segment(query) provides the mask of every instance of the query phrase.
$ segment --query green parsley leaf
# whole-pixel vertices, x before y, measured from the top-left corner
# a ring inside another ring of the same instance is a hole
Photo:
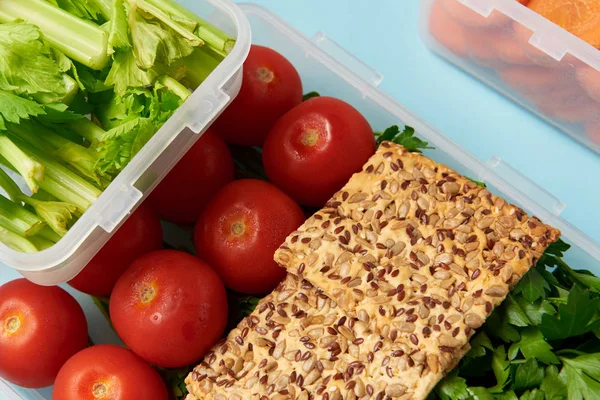
[[[546,339],[551,340],[563,339],[593,331],[600,328],[600,317],[597,312],[600,308],[600,299],[590,297],[590,293],[581,289],[576,284],[569,293],[567,304],[558,304],[558,316],[545,314],[542,318],[542,323],[538,326]]]
[[[564,366],[561,375],[565,375],[564,379],[567,382],[568,394],[568,400],[591,400],[600,399],[600,377],[599,373],[600,363],[600,354],[588,354],[590,355],[581,356],[574,359],[560,358]]]
[[[537,389],[533,389],[533,390],[525,392],[519,399],[520,400],[545,400],[545,393],[542,391]]]
[[[540,388],[545,394],[545,400],[567,400],[567,389],[566,382],[562,379],[563,377],[559,376],[558,369],[556,366],[552,365],[546,368],[545,372],[545,376]]]
[[[499,394],[494,394],[494,400],[519,400],[514,391],[511,390],[511,391],[504,392]]]
[[[545,340],[541,332],[536,328],[531,327],[521,331],[521,340],[511,345],[511,350],[513,347],[520,350],[526,360],[534,358],[547,364],[558,364],[560,363],[556,355],[552,352],[552,348]]]
[[[466,357],[474,358],[483,356],[487,353],[486,350],[494,351],[494,348],[489,338],[485,332],[480,332],[470,341],[471,349],[467,354]]]
[[[546,255],[552,255],[561,258],[563,257],[565,252],[570,249],[571,245],[565,242],[560,238],[555,242],[550,244],[547,248],[544,253]]]
[[[584,270],[578,270],[571,273],[574,279],[578,282],[586,286],[590,290],[595,293],[600,293],[600,277],[594,276],[591,272]]]
[[[502,304],[507,317],[507,321],[511,324],[515,326],[521,327],[530,326],[531,322],[524,311],[511,295],[509,295]]]
[[[526,390],[538,387],[542,383],[544,376],[544,370],[538,364],[535,358],[532,358],[517,367],[515,376],[515,380],[512,388],[516,391]]]
[[[457,375],[456,371],[451,373],[437,385],[435,389],[435,393],[443,400],[460,400],[467,399],[470,397],[470,393],[467,390],[467,385],[465,379]]]
[[[494,399],[491,393],[484,387],[469,387],[467,390],[470,395],[469,400],[494,400]]]
[[[303,100],[301,101],[306,101],[313,98],[318,97],[320,97],[320,95],[318,92],[314,91],[307,93],[303,95]]]
[[[8,91],[0,90],[0,131],[6,130],[6,123],[13,123],[17,124],[20,123],[21,119],[28,119],[33,116],[33,117],[43,115],[46,113],[43,107],[39,104],[33,101],[16,95]]]
[[[532,303],[546,295],[546,293],[550,291],[551,287],[538,271],[537,268],[533,268],[524,276],[514,289],[515,294],[521,293],[526,300]]]
[[[505,314],[500,312],[501,310],[497,312],[493,312],[488,318],[484,326],[487,334],[492,337],[499,338],[506,342],[516,342],[520,340],[520,336],[518,330],[508,323],[508,320]]]
[[[479,186],[484,188],[488,187],[487,186],[484,182],[478,181],[469,177],[467,177],[465,178],[473,182]]]
[[[385,141],[390,141],[395,143],[401,145],[411,152],[421,153],[425,149],[433,149],[433,147],[429,147],[427,142],[420,139],[414,136],[415,132],[414,128],[407,126],[404,129],[400,134],[399,126],[395,125],[388,128],[382,133],[375,132],[377,144],[379,144]]]
[[[552,304],[546,300],[540,299],[533,303],[528,302],[524,297],[520,296],[514,296],[514,298],[533,325],[537,326],[542,322],[542,318],[544,314],[548,314],[552,315],[556,313],[556,310]]]
[[[510,377],[510,361],[507,360],[506,352],[504,346],[500,345],[494,352],[492,363],[492,367],[497,383],[490,391],[494,393],[501,393],[506,386]]]

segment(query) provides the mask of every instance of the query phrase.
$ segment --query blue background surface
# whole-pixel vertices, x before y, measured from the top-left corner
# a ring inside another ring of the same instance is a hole
[[[430,52],[419,38],[419,0],[255,0],[254,2],[271,10],[309,37],[320,30],[385,77],[380,88],[484,162],[495,154],[565,203],[567,207],[562,214],[564,218],[600,243],[600,156],[580,144]]]

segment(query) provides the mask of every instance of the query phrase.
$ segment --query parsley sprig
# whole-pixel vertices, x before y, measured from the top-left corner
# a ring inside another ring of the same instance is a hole
[[[403,146],[410,152],[422,153],[423,150],[428,149],[434,149],[433,147],[429,147],[429,143],[415,136],[415,129],[409,126],[405,126],[402,133],[397,125],[393,125],[385,130],[384,132],[375,132],[376,140],[378,145],[384,141],[390,141]]]
[[[521,281],[500,307],[495,310],[480,331],[471,341],[472,348],[462,361],[458,368],[439,384],[429,399],[454,400],[585,400],[600,399],[600,279],[588,271],[572,269],[562,257],[571,246],[561,240],[548,248],[537,264]]]

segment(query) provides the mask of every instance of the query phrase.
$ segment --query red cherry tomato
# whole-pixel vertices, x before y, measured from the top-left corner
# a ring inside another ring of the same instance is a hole
[[[262,145],[270,129],[277,119],[302,101],[303,94],[300,76],[292,64],[278,52],[263,46],[253,45],[243,66],[243,79],[241,89],[238,95],[215,123],[215,131],[229,143],[250,146],[258,146]]]
[[[75,299],[64,290],[56,286],[52,287],[38,286],[24,279],[18,279],[0,286],[0,377],[20,386],[31,388],[40,388],[52,385],[61,367],[73,355],[87,346],[88,340],[87,323],[82,309]]]
[[[274,186],[266,182],[250,179],[235,181],[224,187],[213,199],[205,209],[196,226],[195,233],[195,248],[200,257],[208,262],[219,274],[228,288],[242,293],[257,294],[267,293],[277,286],[286,274],[285,270],[277,265],[273,259],[275,250],[283,243],[286,237],[304,222],[305,217],[300,207],[290,198]]]
[[[300,104],[281,118],[270,132],[263,149],[263,161],[266,173],[272,182],[302,205],[319,207],[324,205],[334,193],[341,189],[354,173],[360,171],[364,163],[374,154],[376,145],[372,129],[367,121],[355,108],[340,100],[329,97],[316,97]]]
[[[179,367],[188,365],[199,360],[221,337],[228,319],[226,291],[218,275],[204,262],[189,254],[177,251],[164,250],[147,254],[134,261],[117,283],[112,294],[110,304],[110,314],[115,329],[124,343],[143,359],[150,363],[164,367]]]
[[[159,218],[154,211],[143,203],[135,211],[80,273],[67,284],[82,292],[95,296],[108,297],[120,276],[137,257],[158,249],[162,248],[162,229]]]
[[[148,203],[156,210],[162,219],[177,223],[195,223],[204,207],[219,189],[234,179],[234,166],[231,154],[227,146],[222,139],[209,130],[195,144],[152,192],[148,199]]]
[[[168,394],[164,383],[158,373],[129,350],[113,345],[97,345],[81,351],[68,360],[58,374],[53,390],[52,396],[53,400],[130,400],[134,399],[155,400],[168,400]]]

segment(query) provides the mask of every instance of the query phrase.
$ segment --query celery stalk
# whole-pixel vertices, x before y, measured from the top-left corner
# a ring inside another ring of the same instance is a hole
[[[199,24],[196,33],[200,38],[220,55],[225,56],[229,53],[235,44],[235,40],[230,37],[222,31],[198,16],[194,13],[172,0],[146,0],[144,1],[164,11],[169,14],[183,17],[196,22]]]
[[[0,155],[9,163],[9,167],[11,166],[23,177],[32,193],[37,193],[39,182],[43,180],[45,171],[44,166],[32,159],[27,155],[8,138],[7,136],[0,134]]]
[[[50,228],[47,226],[43,229],[36,235],[33,237],[38,237],[54,243],[57,243],[61,238],[59,235]]]
[[[108,33],[96,25],[78,18],[42,0],[0,0],[0,22],[10,22],[21,19],[37,26],[52,45],[69,57],[95,70],[101,70],[107,65],[110,59],[108,52]]]
[[[38,234],[39,235],[32,236],[27,239],[30,242],[36,247],[38,251],[41,251],[47,249],[51,247],[56,243],[42,237]]]
[[[94,151],[77,144],[69,140],[40,124],[24,121],[18,125],[11,124],[8,128],[10,135],[17,137],[35,147],[46,154],[52,154],[73,168],[83,176],[100,185],[101,179],[95,172],[95,167],[98,160],[98,156]]]
[[[21,206],[11,201],[3,196],[0,196],[0,226],[10,230],[24,237],[37,234],[46,224],[38,217]]]
[[[68,125],[70,129],[71,129],[78,134],[92,143],[96,143],[98,141],[103,137],[106,132],[100,127],[93,122],[87,119],[83,119],[73,122]]]
[[[86,180],[37,149],[27,143],[19,140],[18,145],[29,157],[43,165],[46,169],[46,173],[43,180],[39,182],[39,186],[47,192],[61,201],[75,205],[81,212],[87,210],[100,195],[102,192]]]
[[[77,207],[69,203],[50,201],[42,201],[26,196],[22,196],[21,200],[25,203],[33,207],[39,217],[60,236],[64,236],[67,232],[68,224],[73,219],[73,214],[77,211]]]
[[[12,179],[4,170],[0,168],[0,188],[4,189],[4,190],[12,201],[16,202],[20,201],[20,198],[22,194],[21,190],[18,186]]]
[[[176,80],[167,75],[164,75],[157,78],[157,82],[164,86],[164,87],[168,89],[185,101],[192,93],[184,86]]]
[[[10,248],[16,251],[28,253],[33,253],[39,251],[30,241],[23,237],[11,231],[0,226],[0,241]]]

